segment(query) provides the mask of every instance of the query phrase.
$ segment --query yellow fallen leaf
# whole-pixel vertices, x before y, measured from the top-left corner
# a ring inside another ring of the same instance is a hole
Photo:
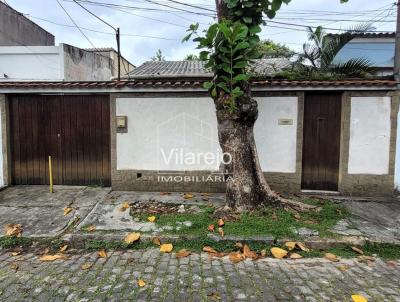
[[[354,246],[352,246],[351,249],[356,252],[362,255],[365,253],[360,249]]]
[[[103,249],[98,252],[98,256],[102,258],[107,258],[107,254],[105,250]]]
[[[92,232],[96,230],[96,226],[95,225],[91,225],[86,228],[86,229],[88,232]]]
[[[351,297],[353,301],[354,302],[368,302],[368,301],[364,296],[360,295],[352,295]]]
[[[139,240],[140,238],[140,233],[129,233],[124,239],[124,240],[126,244],[130,244],[134,242]]]
[[[128,202],[124,202],[120,208],[119,207],[119,211],[123,212],[130,208],[130,206]]]
[[[20,255],[22,253],[20,252],[11,252],[10,255],[15,257],[16,256]]]
[[[44,261],[54,261],[59,259],[63,259],[64,260],[68,258],[64,255],[60,254],[56,254],[54,255],[43,255],[43,256],[39,258],[39,260]]]
[[[282,259],[287,256],[288,252],[285,250],[277,247],[273,247],[272,249],[271,247],[271,252],[274,257],[278,259]]]
[[[63,209],[64,213],[64,216],[68,215],[73,209],[69,207],[67,207]]]
[[[289,258],[292,259],[296,260],[299,259],[303,258],[300,254],[296,253],[292,253]]]
[[[236,263],[240,262],[245,259],[245,256],[239,252],[233,252],[229,254],[229,258],[232,263]]]
[[[343,272],[347,271],[349,268],[349,266],[347,265],[342,265],[338,266],[338,269]]]
[[[60,250],[61,253],[65,252],[68,248],[68,245],[65,245],[61,247]]]
[[[203,249],[203,251],[208,253],[217,254],[218,252],[214,249],[213,248],[208,246],[204,246]]]
[[[22,225],[20,224],[7,224],[5,228],[5,235],[8,236],[14,236],[21,237],[23,230]]]
[[[138,285],[139,287],[143,287],[146,286],[146,282],[142,279],[139,279],[138,281]]]
[[[333,262],[337,262],[340,261],[340,258],[338,257],[334,254],[330,253],[326,253],[325,256],[325,258]]]
[[[148,219],[147,220],[150,222],[155,222],[156,218],[155,216],[150,216],[146,218]]]
[[[257,253],[253,252],[247,244],[245,244],[243,248],[243,253],[244,257],[249,258],[254,260],[258,258],[258,257]]]
[[[310,251],[309,248],[307,248],[304,244],[300,242],[296,242],[297,247],[303,251],[308,252]]]
[[[194,197],[194,195],[189,193],[185,193],[183,196],[184,199],[190,199]]]
[[[289,251],[293,250],[296,246],[296,242],[286,242],[285,245],[288,249]]]
[[[223,227],[225,224],[224,220],[222,218],[218,220],[218,225],[219,227]]]
[[[81,269],[84,270],[86,270],[92,267],[92,264],[90,263],[85,263],[81,265]]]
[[[189,256],[191,253],[185,249],[180,250],[176,255],[176,258],[183,258]]]
[[[223,228],[219,227],[218,229],[218,233],[219,233],[221,237],[224,237],[224,233],[225,235]]]
[[[170,253],[173,249],[173,245],[171,244],[162,244],[160,247],[160,252]]]
[[[19,269],[19,265],[16,263],[14,262],[10,264],[10,268],[14,270],[15,272]]]
[[[161,241],[159,237],[154,237],[152,240],[153,243],[160,246],[161,245]]]
[[[243,248],[243,244],[241,242],[237,242],[237,244],[236,242],[234,246],[237,248],[242,249]]]

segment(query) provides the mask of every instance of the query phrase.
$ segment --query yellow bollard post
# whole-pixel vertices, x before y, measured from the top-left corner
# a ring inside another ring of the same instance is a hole
[[[52,168],[52,163],[51,156],[48,157],[49,165],[49,172],[50,188],[50,193],[53,193],[53,183]]]

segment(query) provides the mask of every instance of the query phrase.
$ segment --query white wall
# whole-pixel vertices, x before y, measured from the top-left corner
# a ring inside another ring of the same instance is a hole
[[[397,115],[397,131],[396,146],[395,165],[395,174],[394,178],[395,188],[398,190],[400,190],[400,109]]]
[[[372,174],[381,175],[388,174],[389,170],[389,155],[391,128],[390,114],[391,110],[391,97],[352,97],[351,100],[350,140],[348,171],[349,174]]]
[[[117,98],[116,103],[116,115],[128,116],[128,133],[117,133],[117,169],[152,170],[164,171],[218,170],[220,161],[212,164],[200,160],[194,164],[187,164],[174,160],[168,162],[168,154],[175,149],[182,149],[185,154],[192,152],[197,154],[212,153],[216,158],[221,155],[218,139],[216,118],[214,105],[211,98]],[[272,97],[270,98],[259,98],[259,117],[255,127],[255,137],[261,164],[263,171],[295,173],[296,167],[297,109],[297,97]],[[278,119],[293,119],[293,125],[278,125]],[[160,152],[162,147],[164,151],[164,155]]]
[[[262,98],[257,98],[259,107],[259,117],[255,125],[255,138],[259,156],[260,163],[263,171],[268,172],[278,172],[295,173],[296,169],[296,154],[297,132],[298,108],[298,97],[264,97]],[[293,120],[293,125],[278,125],[279,119],[289,119]]]
[[[9,47],[0,47],[0,80],[62,80],[64,76],[62,56],[60,54],[61,50],[60,46],[11,46]],[[6,74],[9,78],[4,78],[2,74]]]

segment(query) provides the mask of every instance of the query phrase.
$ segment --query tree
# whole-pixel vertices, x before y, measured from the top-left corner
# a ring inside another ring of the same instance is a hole
[[[278,43],[275,42],[271,40],[265,40],[260,42],[256,48],[262,58],[277,58],[279,57],[284,58],[288,58],[288,59],[294,56],[296,52],[285,45]]]
[[[197,55],[193,54],[189,54],[183,59],[186,60],[191,61],[195,61],[199,60],[199,57]]]
[[[193,40],[198,43],[198,48],[203,50],[200,53],[200,59],[206,62],[205,66],[213,71],[214,75],[212,81],[205,83],[204,87],[208,89],[216,107],[218,130],[220,146],[224,152],[230,153],[232,161],[224,167],[226,172],[229,176],[226,183],[226,194],[227,206],[234,209],[252,208],[262,205],[285,205],[300,210],[310,209],[309,207],[301,203],[284,199],[271,190],[264,177],[259,162],[255,142],[253,128],[258,116],[258,108],[256,100],[252,98],[250,78],[246,71],[250,61],[258,58],[256,48],[259,44],[260,40],[261,25],[264,24],[263,13],[272,19],[283,3],[288,4],[291,0],[216,0],[218,22],[209,26],[204,35],[198,33],[199,24],[192,24],[188,30],[188,34],[182,41],[186,41],[195,36]],[[348,0],[340,0],[344,2]]]
[[[165,61],[165,57],[163,55],[161,50],[159,48],[156,52],[156,53],[152,58],[151,56],[151,61],[157,61],[162,62],[160,61]]]

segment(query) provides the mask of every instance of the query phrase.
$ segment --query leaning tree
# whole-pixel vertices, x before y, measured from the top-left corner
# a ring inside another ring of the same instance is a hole
[[[201,50],[200,59],[206,62],[205,66],[211,69],[214,75],[210,82],[206,82],[204,87],[209,90],[210,94],[214,101],[217,116],[219,140],[222,151],[231,154],[232,162],[223,168],[229,176],[227,182],[226,196],[228,207],[236,209],[252,208],[265,204],[285,205],[300,210],[308,209],[306,205],[297,202],[284,199],[271,190],[265,179],[259,163],[253,129],[258,116],[258,108],[256,100],[252,97],[250,76],[247,71],[250,63],[259,56],[257,48],[260,42],[259,34],[266,22],[263,18],[264,13],[270,19],[274,18],[276,13],[281,7],[283,3],[287,4],[292,0],[216,0],[216,6],[218,21],[210,26],[203,33],[199,33],[198,24],[191,25],[186,36],[182,41],[193,39]],[[348,0],[341,0],[342,3]]]

